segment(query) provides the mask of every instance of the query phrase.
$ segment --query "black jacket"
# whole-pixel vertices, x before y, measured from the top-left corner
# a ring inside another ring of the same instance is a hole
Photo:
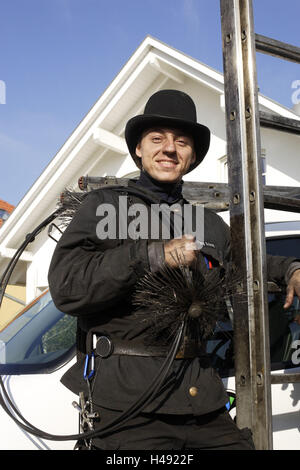
[[[97,209],[102,204],[111,204],[116,210],[116,220],[119,220],[119,196],[127,196],[128,205],[139,202],[149,208],[149,202],[156,196],[130,182],[129,189],[138,192],[134,194],[126,189],[102,188],[88,194],[58,243],[53,256],[49,271],[49,285],[51,294],[57,308],[64,312],[78,317],[78,349],[85,354],[86,333],[95,328],[115,339],[143,341],[147,334],[147,311],[141,312],[136,316],[132,303],[132,297],[137,281],[151,269],[149,258],[150,247],[158,240],[144,239],[135,240],[127,239],[120,239],[119,226],[116,227],[116,239],[100,240],[97,235],[97,225],[101,219],[97,214]],[[156,398],[144,411],[156,411],[160,413],[185,414],[193,413],[198,415],[210,412],[224,406],[228,399],[221,379],[204,357],[190,359],[175,360],[165,385]],[[97,359],[96,364],[97,371],[93,385],[93,399],[98,405],[113,409],[124,410],[134,402],[149,385],[164,360],[158,357],[112,356],[104,359]],[[204,210],[205,245],[201,251],[213,261],[214,265],[224,265],[230,257],[229,229],[221,217],[209,210]],[[65,376],[62,380],[65,385],[76,393],[86,388],[83,376],[83,357],[79,354],[78,362]],[[283,282],[286,270],[294,258],[268,257],[268,279],[277,282]],[[198,393],[192,396],[189,392],[191,387],[197,387]],[[206,269],[204,261],[198,269]],[[181,199],[180,203],[187,202]]]

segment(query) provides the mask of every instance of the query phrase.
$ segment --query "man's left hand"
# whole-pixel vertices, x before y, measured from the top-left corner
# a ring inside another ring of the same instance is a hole
[[[292,304],[294,296],[297,295],[300,300],[300,269],[297,269],[292,275],[288,283],[287,288],[287,293],[284,306],[285,309],[289,308]]]

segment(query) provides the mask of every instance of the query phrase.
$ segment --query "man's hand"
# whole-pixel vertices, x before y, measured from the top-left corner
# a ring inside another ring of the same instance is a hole
[[[195,237],[188,234],[179,239],[173,239],[165,243],[164,246],[165,261],[170,267],[175,268],[182,264],[189,266],[191,266],[196,259],[196,253],[197,247],[195,241]]]
[[[292,275],[288,283],[287,288],[287,293],[284,306],[285,309],[289,308],[292,304],[294,296],[297,295],[300,300],[300,269],[297,269]]]

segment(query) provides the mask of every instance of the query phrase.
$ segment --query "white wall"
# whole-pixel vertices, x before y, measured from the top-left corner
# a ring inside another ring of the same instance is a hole
[[[33,261],[28,264],[26,275],[26,302],[28,303],[36,297],[48,287],[48,279],[47,279],[49,267],[52,255],[55,248],[56,244],[50,237],[45,237],[42,243],[38,248],[34,249],[34,254]],[[56,236],[60,236],[57,233]]]

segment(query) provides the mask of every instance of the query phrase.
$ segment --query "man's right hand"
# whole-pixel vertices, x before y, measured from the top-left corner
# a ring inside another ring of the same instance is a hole
[[[165,261],[169,267],[175,268],[182,264],[190,266],[195,262],[196,258],[196,253],[197,247],[195,241],[195,236],[187,234],[179,239],[173,239],[165,243],[164,246]]]

